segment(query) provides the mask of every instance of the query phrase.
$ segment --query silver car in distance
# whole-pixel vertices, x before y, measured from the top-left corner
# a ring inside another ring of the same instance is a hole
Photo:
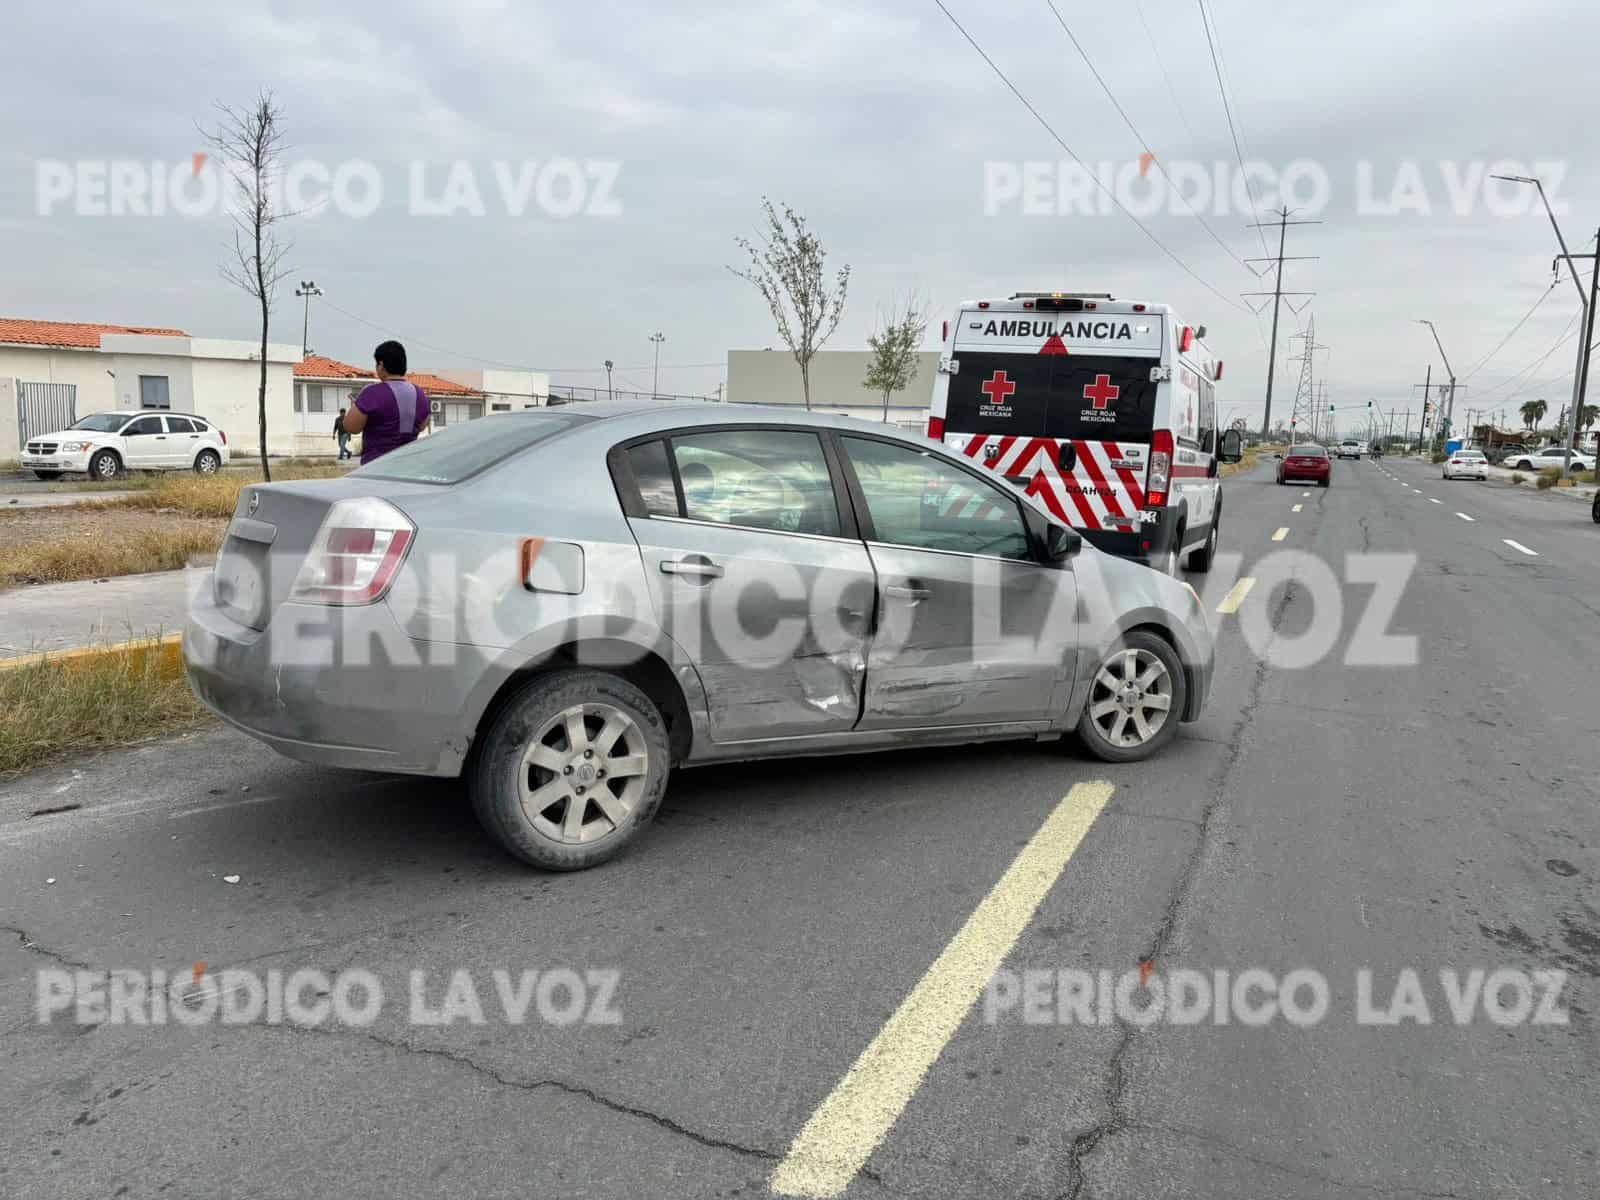
[[[544,869],[581,869],[612,857],[655,815],[673,768],[727,760],[830,754],[1011,738],[1054,740],[1073,731],[1092,754],[1119,763],[1151,755],[1200,713],[1212,679],[1213,643],[1196,594],[1185,582],[1097,551],[1046,510],[938,443],[850,419],[744,406],[635,407],[598,403],[493,415],[438,432],[341,478],[245,488],[210,584],[195,597],[183,640],[188,677],[198,697],[223,719],[294,759],[340,767],[466,778],[482,825],[515,856]]]

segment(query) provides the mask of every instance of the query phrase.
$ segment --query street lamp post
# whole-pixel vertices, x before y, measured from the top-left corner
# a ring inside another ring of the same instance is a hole
[[[665,334],[659,331],[650,336],[650,340],[655,344],[655,358],[652,389],[652,399],[659,395],[659,364],[660,346],[665,340]]]
[[[1426,324],[1432,333],[1449,378],[1447,400],[1444,409],[1442,422],[1436,423],[1436,429],[1441,428],[1447,441],[1453,432],[1453,404],[1456,381],[1454,372],[1442,347],[1442,343],[1432,322],[1426,319],[1418,319],[1418,323]]]
[[[614,400],[614,390],[612,384],[612,370],[614,365],[613,360],[608,359],[603,361],[607,373],[608,387],[608,399]]]
[[[302,349],[302,360],[308,355],[309,299],[313,296],[321,296],[325,293],[318,287],[314,281],[301,281],[295,292],[295,297],[304,297],[304,307]]]

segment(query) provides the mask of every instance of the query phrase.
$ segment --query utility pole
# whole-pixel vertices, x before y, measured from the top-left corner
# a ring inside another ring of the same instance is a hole
[[[659,362],[660,346],[665,340],[665,335],[659,331],[651,335],[649,339],[655,344],[655,361],[652,391],[652,399],[659,395]]]
[[[614,401],[614,390],[612,384],[612,372],[614,364],[613,360],[607,359],[604,363],[607,375],[608,385],[608,399]]]
[[[1260,434],[1265,439],[1269,428],[1274,381],[1280,304],[1285,296],[1303,296],[1307,298],[1298,309],[1290,302],[1291,312],[1301,312],[1315,293],[1294,292],[1286,293],[1282,290],[1283,265],[1285,261],[1299,261],[1313,259],[1321,256],[1299,256],[1286,258],[1284,254],[1287,227],[1291,225],[1322,224],[1320,221],[1289,221],[1294,211],[1285,206],[1272,214],[1278,219],[1274,222],[1253,223],[1252,228],[1269,228],[1276,223],[1280,233],[1278,252],[1275,257],[1244,260],[1248,263],[1258,262],[1276,265],[1275,284],[1272,292],[1245,293],[1247,297],[1271,297],[1273,313],[1270,342],[1264,414]],[[1263,267],[1258,276],[1264,273],[1267,268]]]
[[[318,287],[314,281],[301,281],[294,294],[298,297],[304,297],[303,333],[302,342],[302,360],[309,354],[308,341],[309,315],[309,299],[313,296],[321,296],[325,293]]]
[[[1572,406],[1573,417],[1569,425],[1563,473],[1570,472],[1572,456],[1576,445],[1577,431],[1586,398],[1586,391],[1594,337],[1596,303],[1600,295],[1600,259],[1600,230],[1597,230],[1597,254],[1576,256],[1594,259],[1594,267],[1591,271],[1591,283],[1585,322],[1585,331],[1581,341],[1582,355],[1582,366]]]
[[[1409,407],[1405,410],[1405,416],[1402,446],[1409,452],[1409,428],[1410,410]]]

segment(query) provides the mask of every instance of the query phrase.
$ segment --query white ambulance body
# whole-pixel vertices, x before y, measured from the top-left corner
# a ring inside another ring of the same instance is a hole
[[[1117,301],[1106,294],[1019,293],[1006,300],[964,302],[946,328],[930,411],[928,433],[1031,494],[1101,549],[1173,572],[1184,555],[1191,570],[1206,570],[1215,552],[1221,515],[1216,389],[1223,365],[1203,342],[1204,329],[1185,324],[1167,305]]]

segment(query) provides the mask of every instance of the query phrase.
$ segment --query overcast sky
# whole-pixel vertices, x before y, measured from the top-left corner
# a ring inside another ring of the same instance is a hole
[[[328,294],[312,308],[312,348],[362,364],[381,333],[407,340],[421,366],[519,364],[556,370],[555,382],[604,384],[603,359],[618,362],[618,383],[650,387],[651,332],[664,331],[661,390],[714,390],[728,349],[778,345],[760,298],[725,267],[740,260],[734,236],[755,233],[763,194],[793,204],[852,275],[847,313],[830,347],[861,348],[883,303],[913,290],[932,301],[932,330],[959,299],[1054,287],[1169,302],[1201,324],[1227,365],[1222,406],[1260,419],[1270,314],[1253,318],[1238,294],[1263,287],[1238,259],[1263,254],[1246,210],[1156,213],[1143,221],[1170,257],[1125,214],[1026,214],[1015,199],[985,212],[985,173],[1067,156],[933,1],[736,3],[286,2],[140,6],[11,0],[0,101],[0,315],[177,326],[201,336],[252,337],[252,300],[220,280],[226,217],[75,215],[77,193],[39,215],[40,161],[128,160],[186,170],[217,101],[244,105],[265,85],[284,107],[290,160],[371,161],[383,185],[383,203],[365,219],[325,210],[289,221],[291,277],[277,302],[273,340],[298,342],[301,316],[293,281],[314,278]],[[1316,163],[1331,187],[1321,224],[1290,230],[1288,253],[1322,256],[1287,268],[1285,288],[1314,292],[1319,374],[1336,404],[1405,407],[1437,351],[1418,317],[1431,318],[1463,379],[1550,287],[1554,238],[1540,209],[1497,215],[1479,183],[1457,213],[1448,179],[1474,180],[1495,162],[1564,164],[1556,196],[1575,252],[1600,220],[1592,75],[1600,9],[1552,0],[1285,4],[1278,0],[1209,0],[1246,159]],[[1060,12],[1159,162],[1238,170],[1197,0],[1057,1]],[[1142,150],[1043,1],[946,0],[952,13],[1077,155],[1093,164],[1135,162]],[[1565,279],[1459,393],[1460,407],[1505,407],[1541,395],[1555,414],[1569,394],[1575,340],[1527,372],[1571,327],[1577,296]],[[589,197],[614,215],[509,214],[493,164],[616,163],[614,183]],[[483,215],[412,213],[412,169],[435,207],[458,159],[481,189]],[[1432,212],[1359,212],[1359,163],[1384,202],[1411,162]],[[1303,320],[1283,311],[1275,411],[1287,412],[1299,374],[1287,338]]]

